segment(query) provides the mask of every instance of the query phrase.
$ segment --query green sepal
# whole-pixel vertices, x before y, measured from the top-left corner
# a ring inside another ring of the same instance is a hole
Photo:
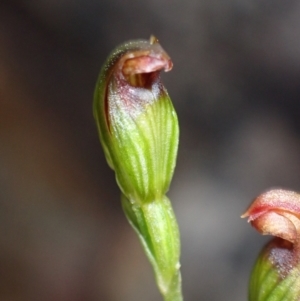
[[[281,239],[276,238],[265,246],[257,259],[251,274],[249,286],[249,301],[300,301],[300,268],[299,264],[294,265],[289,262],[293,260],[293,250],[290,243]]]
[[[176,160],[179,134],[177,117],[172,104],[166,91],[158,99],[151,103],[146,105],[137,115],[128,113],[121,103],[116,114],[112,116],[112,126],[109,146],[117,181],[122,191],[128,198],[147,202],[160,197],[165,194],[169,187],[172,178]]]

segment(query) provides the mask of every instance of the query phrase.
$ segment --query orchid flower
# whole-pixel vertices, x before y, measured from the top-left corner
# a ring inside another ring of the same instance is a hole
[[[129,41],[116,48],[107,59],[100,73],[94,95],[94,114],[100,139],[106,159],[110,167],[114,170],[117,183],[121,191],[121,200],[123,209],[128,220],[138,235],[144,248],[145,252],[153,267],[158,287],[163,296],[165,301],[182,301],[180,267],[179,261],[180,253],[180,243],[177,222],[170,202],[166,195],[170,185],[176,163],[179,135],[179,130],[177,116],[169,96],[160,78],[160,71],[170,71],[173,65],[171,59],[161,46],[156,38],[152,36],[149,41],[143,40]]]
[[[278,189],[275,189],[262,194],[256,198],[247,210],[241,217],[247,217],[252,226],[264,235],[271,235],[276,236],[262,250],[254,266],[250,280],[249,293],[249,301],[296,301],[300,300],[300,203],[300,195],[296,192]]]

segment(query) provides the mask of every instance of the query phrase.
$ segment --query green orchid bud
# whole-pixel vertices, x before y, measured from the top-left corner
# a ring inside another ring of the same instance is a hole
[[[249,301],[296,301],[300,300],[300,203],[300,195],[292,191],[281,190],[279,189],[269,191],[257,197],[242,217],[248,217],[248,221],[263,235],[272,235],[276,237],[264,247],[255,264],[251,275],[249,289]]]
[[[127,198],[143,202],[151,201],[163,196],[168,189],[173,173],[176,161],[179,134],[177,117],[169,96],[160,79],[160,70],[169,71],[172,67],[172,61],[154,37],[149,41],[139,40],[125,43],[117,48],[109,57],[101,71],[94,95],[94,115],[96,119],[101,140],[108,163],[115,171],[118,184]]]
[[[166,301],[182,301],[180,267],[179,260],[180,252],[179,232],[175,216],[169,200],[165,195],[169,188],[176,162],[179,132],[177,116],[167,92],[160,79],[161,70],[169,71],[172,67],[172,61],[155,38],[151,36],[150,41],[138,40],[125,43],[112,52],[101,71],[96,87],[94,98],[94,113],[102,146],[109,166],[115,171],[116,179],[122,193],[122,206],[128,220],[136,232],[153,267],[159,289]]]

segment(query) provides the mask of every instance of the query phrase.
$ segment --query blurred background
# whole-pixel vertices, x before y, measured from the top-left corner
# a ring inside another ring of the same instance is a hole
[[[182,269],[185,300],[238,301],[247,299],[247,282],[252,265],[265,240],[240,217],[255,196],[272,187],[280,187],[300,191],[300,2],[293,0],[282,1],[274,0],[202,0],[154,0],[148,1],[122,0],[1,0],[0,5],[0,301],[80,301],[161,300],[153,279],[153,274],[135,234],[127,223],[122,211],[113,172],[107,166],[98,138],[92,114],[93,92],[98,73],[109,52],[119,44],[129,39],[147,38],[152,34],[156,35],[173,60],[173,71],[162,76],[178,112],[181,128],[180,148],[177,167],[169,194],[178,218],[182,239]]]

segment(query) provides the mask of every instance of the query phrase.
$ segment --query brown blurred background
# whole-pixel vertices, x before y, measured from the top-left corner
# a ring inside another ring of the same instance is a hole
[[[147,1],[127,0],[1,0],[0,5],[0,301],[82,301],[161,300],[154,283],[152,272],[135,235],[123,215],[113,173],[106,164],[97,135],[92,113],[92,99],[95,82],[102,64],[113,47],[129,39],[147,38],[152,34],[156,35],[173,60],[175,69],[163,77],[178,113],[181,127],[180,149],[176,173],[169,194],[177,214],[182,236],[182,269],[185,300],[235,301],[246,300],[248,275],[257,253],[265,241],[240,216],[252,199],[267,188],[277,186],[300,191],[300,1],[214,0],[155,0]]]

